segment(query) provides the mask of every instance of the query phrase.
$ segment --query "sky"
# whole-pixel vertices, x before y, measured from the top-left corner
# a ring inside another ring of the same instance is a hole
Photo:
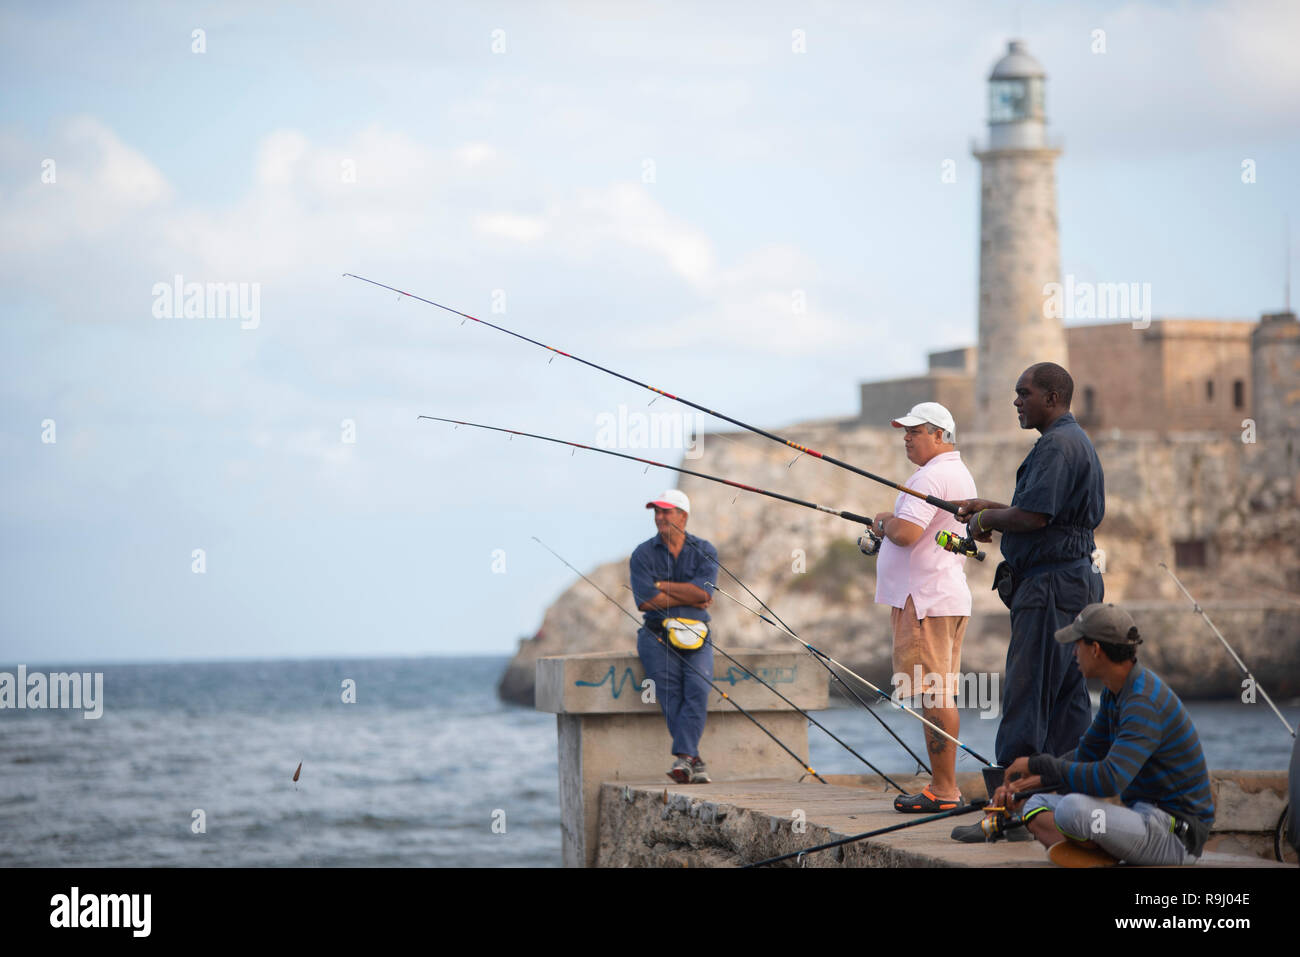
[[[986,132],[986,76],[1013,36],[1046,67],[1049,134],[1064,147],[1057,166],[1062,272],[1087,282],[1149,282],[1154,316],[1252,319],[1283,306],[1287,221],[1300,224],[1300,4],[1286,2],[922,3],[390,3],[50,4],[4,4],[0,18],[0,663],[509,653],[574,576],[530,540],[537,535],[582,569],[622,557],[654,531],[643,502],[674,482],[671,474],[588,453],[416,420],[429,413],[594,443],[618,416],[671,411],[640,389],[420,303],[342,276],[351,272],[436,300],[767,428],[856,413],[858,382],[923,372],[926,352],[974,343],[978,278],[978,165],[970,149]],[[233,316],[205,297],[227,287],[244,297]],[[640,453],[676,462],[680,447]]]

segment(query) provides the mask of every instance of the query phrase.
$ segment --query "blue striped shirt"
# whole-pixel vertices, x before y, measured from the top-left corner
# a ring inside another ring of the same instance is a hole
[[[1208,826],[1214,822],[1215,810],[1208,772],[1197,733],[1179,697],[1154,673],[1135,663],[1119,695],[1104,689],[1099,711],[1075,751],[1059,758],[1039,754],[1032,759],[1031,773],[1045,773],[1045,783],[1052,784],[1053,772],[1063,791],[1105,797],[1117,794],[1126,806],[1145,801],[1181,818],[1197,818]]]

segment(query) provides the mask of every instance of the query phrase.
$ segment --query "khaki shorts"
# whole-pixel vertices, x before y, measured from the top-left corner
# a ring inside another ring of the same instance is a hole
[[[962,643],[969,618],[965,616],[930,616],[923,621],[919,620],[910,594],[903,609],[891,608],[891,621],[893,633],[893,666],[895,675],[905,675],[906,681],[894,680],[898,695],[904,699],[921,694],[928,688],[938,689],[938,682],[943,682],[946,697],[955,697],[959,680]],[[918,665],[922,683],[918,688],[915,681]]]

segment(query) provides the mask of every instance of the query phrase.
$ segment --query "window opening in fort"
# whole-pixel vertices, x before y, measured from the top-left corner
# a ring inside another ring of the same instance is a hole
[[[1239,379],[1234,381],[1233,386],[1233,398],[1234,408],[1239,409],[1243,409],[1245,405],[1244,398],[1244,381]]]
[[[1212,401],[1214,397],[1214,384],[1213,380],[1206,380],[1206,397],[1207,401]]]
[[[1178,568],[1207,568],[1207,548],[1205,539],[1174,541],[1175,563]]]

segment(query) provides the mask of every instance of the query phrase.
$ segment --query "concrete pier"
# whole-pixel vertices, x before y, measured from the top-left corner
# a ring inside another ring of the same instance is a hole
[[[665,775],[671,760],[669,736],[658,703],[648,700],[639,658],[625,652],[605,652],[538,659],[536,708],[557,714],[563,864],[576,867],[738,866],[915,819],[893,811],[894,791],[873,776],[826,775],[827,785],[809,778],[797,762],[717,693],[711,693],[708,722],[700,745],[714,783],[706,785],[678,785]],[[948,837],[953,826],[980,820],[977,812],[949,820],[939,820],[805,857],[803,867],[1052,867],[1037,842],[955,843]],[[1285,772],[1211,771],[1217,819],[1200,866],[1231,867],[1283,866],[1272,861],[1273,832],[1288,795]],[[720,655],[715,657],[714,682],[801,757],[808,757],[808,720]],[[828,704],[825,672],[798,652],[735,651],[735,657],[805,711],[824,709]],[[958,785],[969,798],[985,798],[982,774],[959,772]],[[901,787],[917,792],[929,779],[898,777]]]
[[[605,784],[602,789],[597,867],[735,867],[919,818],[893,811],[893,792],[883,792],[877,780],[868,787],[771,780],[681,786],[650,781]],[[781,863],[786,867],[986,867],[991,868],[1054,867],[1037,841],[960,844],[949,839],[953,826],[980,820],[979,812],[935,821]],[[1198,867],[1289,867],[1265,856],[1286,792],[1285,775],[1280,772],[1224,772],[1212,775],[1220,817]],[[983,796],[979,775],[959,775],[959,782],[966,794]],[[922,779],[903,779],[900,784],[920,789]],[[831,780],[855,780],[855,775]]]
[[[643,687],[644,673],[638,656],[624,652],[600,652],[538,659],[536,674],[536,709],[557,714],[560,807],[564,866],[595,866],[601,782],[639,781],[672,784],[666,773],[671,763],[670,738],[659,706]],[[700,749],[715,782],[763,779],[796,782],[805,774],[796,761],[718,693],[711,691],[708,718]],[[715,654],[713,680],[735,701],[803,759],[808,757],[807,720],[723,656]],[[724,649],[805,711],[827,707],[826,673],[800,652]]]

